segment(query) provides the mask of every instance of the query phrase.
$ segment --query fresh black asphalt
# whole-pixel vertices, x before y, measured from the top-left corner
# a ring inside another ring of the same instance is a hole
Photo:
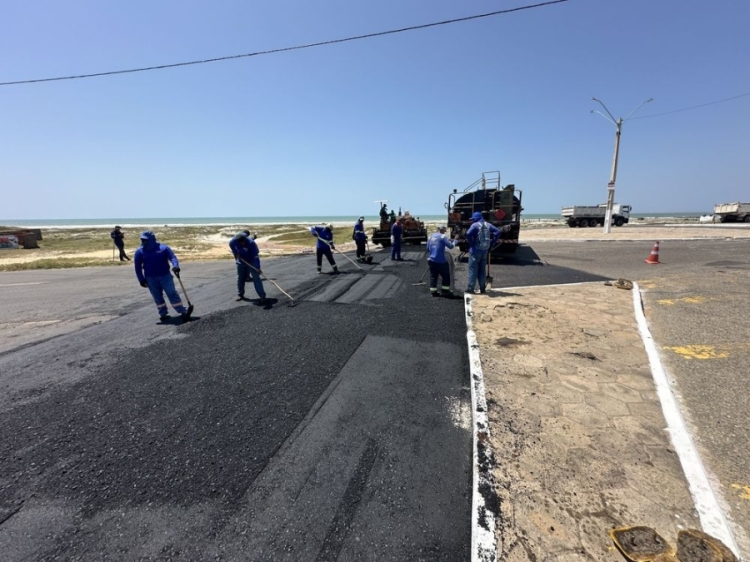
[[[468,558],[470,539],[471,438],[469,427],[469,382],[462,300],[431,299],[425,285],[415,286],[426,267],[421,251],[408,251],[402,264],[383,261],[381,252],[364,275],[339,257],[345,275],[315,275],[312,256],[268,260],[263,268],[299,301],[295,307],[267,283],[272,306],[233,302],[234,274],[231,262],[187,263],[182,271],[199,319],[186,325],[159,325],[149,295],[136,284],[130,268],[0,273],[3,301],[0,324],[15,326],[0,346],[0,548],[3,560],[457,560]],[[746,251],[747,242],[662,243],[662,266],[644,265],[650,243],[543,243],[520,247],[517,256],[491,266],[495,287],[564,283],[708,271],[733,251]],[[456,264],[458,290],[465,287],[465,263]]]
[[[455,560],[467,557],[470,539],[471,437],[467,419],[469,390],[462,300],[432,299],[423,287],[411,287],[420,275],[414,261],[373,267],[371,273],[313,276],[293,288],[303,300],[292,308],[280,300],[265,309],[251,303],[201,316],[198,321],[179,326],[147,326],[147,330],[172,330],[170,337],[158,337],[149,345],[104,352],[104,343],[86,336],[128,316],[39,343],[39,352],[50,357],[54,348],[64,357],[67,347],[105,353],[107,359],[85,376],[60,384],[24,390],[0,413],[0,521],[0,550],[11,560],[205,560],[325,560],[357,558],[375,560]],[[348,299],[348,305],[334,302],[360,283],[369,283],[377,298]],[[25,365],[14,364],[13,350],[1,359],[5,371],[18,377]],[[324,302],[314,301],[333,284],[343,285]],[[28,362],[34,346],[17,350],[18,361]],[[368,276],[382,279],[387,289],[382,291]],[[304,260],[291,260],[298,267],[310,267]]]

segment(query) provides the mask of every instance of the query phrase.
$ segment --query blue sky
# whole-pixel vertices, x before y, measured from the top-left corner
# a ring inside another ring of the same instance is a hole
[[[484,171],[501,170],[503,182],[522,188],[528,213],[557,213],[562,205],[603,203],[611,164],[615,127],[593,114],[592,95],[602,99],[616,117],[625,116],[645,98],[656,98],[635,116],[642,117],[750,92],[750,3],[745,0],[572,0],[563,4],[413,32],[293,52],[159,71],[73,81],[0,87],[0,219],[375,214],[380,197],[420,215],[441,214],[449,191],[470,185]],[[42,0],[4,3],[0,31],[0,82],[111,70],[245,53],[392,29],[535,3],[521,0],[379,0],[276,0],[272,2],[175,0],[115,2]],[[715,203],[750,199],[750,96],[729,102],[655,118],[632,120],[623,127],[616,200],[633,205],[635,212],[710,211]]]

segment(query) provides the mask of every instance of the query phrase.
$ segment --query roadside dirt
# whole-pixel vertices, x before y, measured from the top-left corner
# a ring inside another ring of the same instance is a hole
[[[611,528],[633,525],[648,525],[673,542],[680,528],[700,528],[678,458],[671,447],[647,359],[634,319],[632,292],[600,284],[527,288],[477,297],[474,302],[474,326],[480,346],[490,421],[491,441],[496,460],[494,475],[500,504],[497,528],[498,559],[513,562],[551,560],[623,560],[607,534]]]

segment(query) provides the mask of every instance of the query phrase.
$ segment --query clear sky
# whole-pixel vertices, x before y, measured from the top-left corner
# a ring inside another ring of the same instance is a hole
[[[571,0],[566,3],[473,21],[312,49],[167,70],[71,81],[0,87],[0,218],[188,217],[376,214],[381,197],[418,215],[440,214],[449,191],[466,187],[485,171],[500,170],[504,181],[522,189],[527,213],[557,213],[563,205],[604,203],[612,158],[614,126],[589,111],[598,107],[589,97],[601,98],[616,117],[626,117],[643,99],[656,98],[634,117],[670,111],[750,92],[750,2],[746,0]],[[535,0],[280,0],[268,1],[133,0],[122,2],[41,0],[3,3],[0,25],[0,82],[105,71],[252,52],[404,27],[530,4]],[[689,111],[627,122],[623,128],[616,200],[633,205],[634,212],[711,211],[714,203],[750,199],[750,96]]]

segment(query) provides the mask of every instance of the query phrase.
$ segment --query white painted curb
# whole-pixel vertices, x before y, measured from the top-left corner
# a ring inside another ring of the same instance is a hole
[[[633,283],[633,300],[636,320],[643,343],[648,356],[654,381],[672,443],[679,458],[689,486],[690,491],[704,531],[722,541],[739,557],[739,551],[723,511],[711,486],[705,468],[682,416],[665,369],[662,363],[655,343],[650,332],[645,315],[639,285]]]
[[[490,467],[480,461],[480,441],[487,444],[485,451],[489,451],[489,441],[490,433],[482,370],[477,339],[472,327],[472,297],[466,293],[464,300],[467,329],[467,339],[470,369],[473,430],[473,458],[471,556],[471,562],[497,562],[497,545],[495,535],[495,517],[493,512],[488,508],[484,497],[480,492],[480,486],[494,488],[494,482]]]

